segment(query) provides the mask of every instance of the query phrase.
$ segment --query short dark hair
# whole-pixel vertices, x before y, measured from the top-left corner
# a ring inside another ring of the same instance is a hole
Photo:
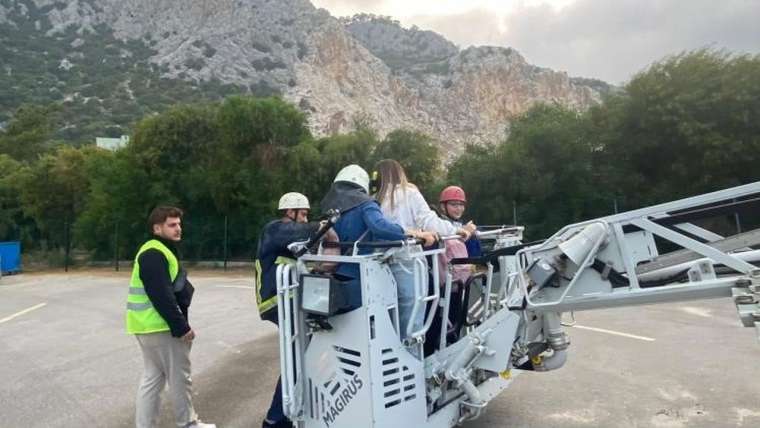
[[[153,226],[157,224],[163,224],[167,218],[172,217],[177,217],[181,218],[184,214],[183,210],[179,208],[171,206],[158,206],[153,209],[148,217],[148,227],[152,230]]]

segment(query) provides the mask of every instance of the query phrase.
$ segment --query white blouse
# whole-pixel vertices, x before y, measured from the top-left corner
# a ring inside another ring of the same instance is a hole
[[[459,228],[454,225],[450,222],[440,218],[429,206],[420,192],[414,185],[410,185],[404,189],[397,187],[394,191],[394,197],[395,207],[391,208],[391,204],[390,197],[386,197],[381,206],[383,214],[406,229],[411,229],[413,228],[436,232],[442,236],[454,235]]]

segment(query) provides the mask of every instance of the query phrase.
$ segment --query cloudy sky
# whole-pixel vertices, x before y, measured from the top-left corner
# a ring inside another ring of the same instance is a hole
[[[363,12],[392,16],[407,27],[413,25],[438,32],[461,47],[472,45],[492,45],[509,46],[518,50],[530,63],[568,72],[572,76],[594,77],[616,84],[624,82],[651,63],[668,55],[702,47],[725,48],[734,52],[760,54],[760,0],[448,0],[311,0],[315,5],[326,9],[338,17]]]

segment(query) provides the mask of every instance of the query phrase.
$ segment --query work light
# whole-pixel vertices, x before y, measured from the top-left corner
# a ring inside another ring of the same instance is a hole
[[[345,297],[342,283],[328,276],[313,274],[305,274],[300,276],[302,295],[302,309],[306,312],[319,315],[328,316],[333,315],[345,306]]]

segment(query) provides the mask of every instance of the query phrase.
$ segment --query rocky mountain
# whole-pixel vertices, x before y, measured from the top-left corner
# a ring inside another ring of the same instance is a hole
[[[462,50],[435,32],[404,28],[389,18],[363,15],[341,20],[303,0],[0,0],[0,123],[22,102],[62,102],[66,121],[60,135],[70,139],[126,133],[130,124],[144,115],[175,103],[219,98],[231,93],[278,94],[307,111],[311,128],[318,135],[349,131],[357,119],[368,122],[382,134],[397,128],[417,129],[434,137],[448,148],[460,147],[464,142],[489,142],[501,139],[510,120],[537,102],[556,102],[582,110],[600,101],[600,94],[609,87],[601,81],[569,78],[567,74],[531,65],[513,48],[473,47]]]

